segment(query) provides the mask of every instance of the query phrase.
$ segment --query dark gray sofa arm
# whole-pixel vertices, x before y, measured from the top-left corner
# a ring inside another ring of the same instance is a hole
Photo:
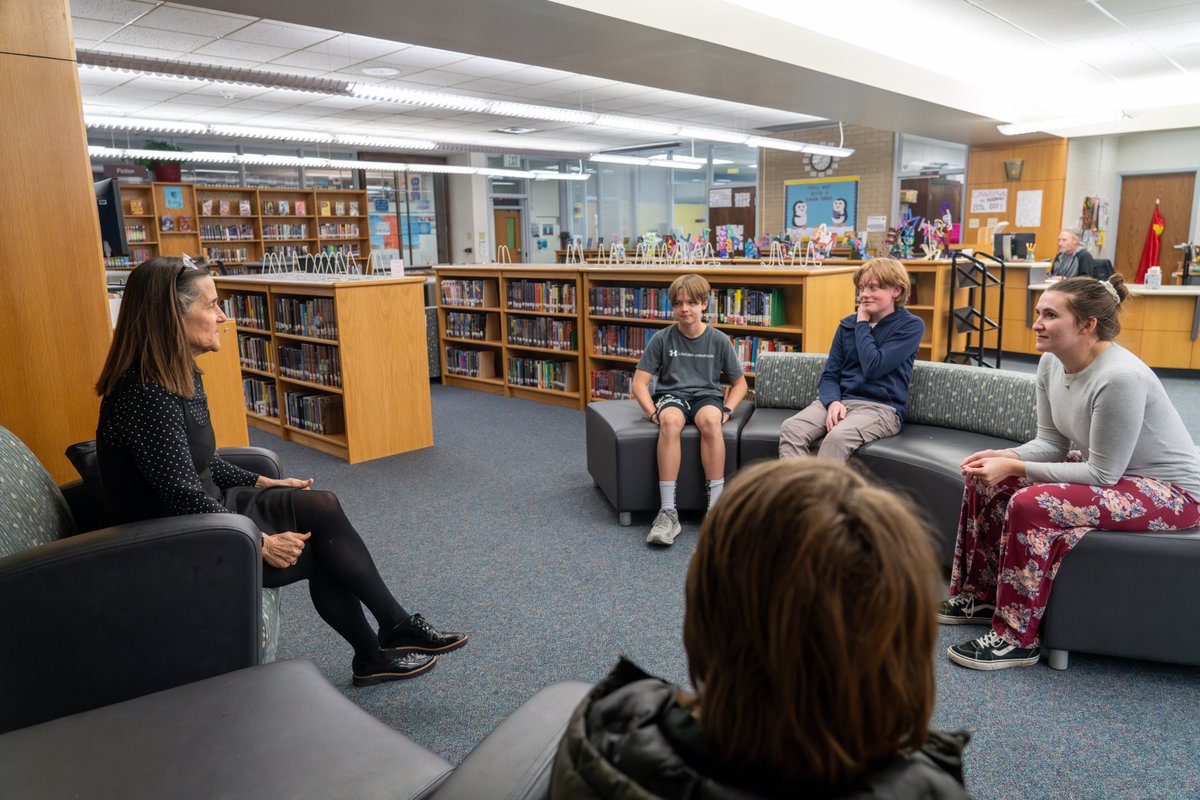
[[[258,663],[261,620],[261,560],[259,531],[247,517],[230,514],[206,514],[145,521],[102,529],[26,550],[0,560],[0,700],[0,731],[10,730],[187,683]]]
[[[272,450],[260,447],[249,446],[247,447],[223,447],[218,449],[218,454],[223,458],[236,466],[251,471],[269,478],[278,478],[283,477],[279,456]]]
[[[472,751],[435,795],[435,800],[475,800],[486,797],[492,800],[541,800],[548,797],[550,772],[558,745],[574,709],[592,687],[588,684],[579,682],[563,682],[543,689],[509,716],[482,742]]]

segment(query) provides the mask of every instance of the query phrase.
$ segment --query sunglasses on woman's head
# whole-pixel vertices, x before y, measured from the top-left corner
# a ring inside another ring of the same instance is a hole
[[[184,270],[196,270],[201,269],[201,266],[199,265],[185,253],[180,255],[181,265],[176,275],[176,279],[183,274]]]

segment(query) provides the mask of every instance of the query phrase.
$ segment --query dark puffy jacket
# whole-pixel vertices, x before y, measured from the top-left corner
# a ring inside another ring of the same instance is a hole
[[[698,800],[766,800],[781,797],[828,798],[832,800],[971,800],[961,781],[961,754],[970,735],[933,733],[921,754],[896,758],[862,778],[855,786],[839,793],[773,787],[766,781],[747,779],[744,772],[718,767],[708,760],[702,773],[696,766],[697,759],[680,753],[661,724],[666,714],[678,712],[676,686],[648,675],[623,658],[609,675],[594,688],[575,711],[556,755],[551,780],[551,800],[649,800],[656,798]],[[736,776],[736,782],[722,781],[717,775]]]

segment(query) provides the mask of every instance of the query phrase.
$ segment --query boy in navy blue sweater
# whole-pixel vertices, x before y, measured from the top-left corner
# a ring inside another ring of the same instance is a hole
[[[910,293],[910,280],[901,262],[888,258],[876,258],[862,265],[854,275],[859,301],[857,312],[844,318],[838,325],[819,385],[819,398],[781,426],[779,451],[781,459],[809,454],[812,444],[821,441],[816,455],[844,462],[862,444],[898,433],[904,414],[913,365],[925,328],[923,320],[903,307]]]

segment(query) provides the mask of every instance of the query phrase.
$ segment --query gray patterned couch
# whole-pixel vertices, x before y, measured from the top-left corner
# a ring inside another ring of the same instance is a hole
[[[12,432],[0,426],[0,617],[0,732],[138,696],[274,659],[278,640],[278,591],[262,589],[259,531],[247,518],[231,514],[186,516],[107,527],[82,534],[104,520],[90,489],[80,482],[60,489],[34,455]],[[279,472],[274,453],[247,447],[243,453],[223,449],[223,454],[261,473]]]
[[[1200,529],[1175,532],[1133,532],[1095,531],[1086,535],[1060,566],[1043,624],[1042,637],[1052,668],[1066,669],[1070,650],[1200,666],[1200,606],[1194,600],[1192,588],[1200,576]],[[864,445],[854,456],[878,479],[912,498],[929,523],[945,567],[952,563],[963,486],[959,463],[968,453],[987,448],[1007,448],[1031,439],[1036,433],[1034,376],[1028,374],[918,361],[914,367],[906,418],[899,435]],[[762,458],[777,458],[779,429],[783,421],[816,398],[824,354],[768,354],[761,356],[756,369],[756,409],[740,433],[739,466]]]

